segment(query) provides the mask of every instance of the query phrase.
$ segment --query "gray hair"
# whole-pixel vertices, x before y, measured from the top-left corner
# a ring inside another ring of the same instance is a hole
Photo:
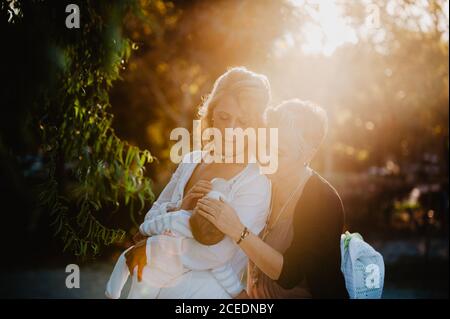
[[[265,117],[266,122],[269,127],[276,127],[290,130],[290,135],[294,136],[297,140],[300,152],[307,153],[312,150],[313,156],[326,137],[328,130],[328,117],[326,111],[321,107],[309,101],[303,101],[299,99],[293,99],[284,101],[275,107],[271,107],[266,110]]]

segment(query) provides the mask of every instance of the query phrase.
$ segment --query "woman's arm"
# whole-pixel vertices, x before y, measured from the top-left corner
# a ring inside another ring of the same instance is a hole
[[[249,259],[253,261],[257,265],[259,269],[263,272],[270,278],[276,281],[279,277],[283,267],[283,255],[279,252],[266,243],[259,237],[251,233],[240,243],[241,249],[245,252]]]
[[[307,277],[314,296],[338,296],[342,280],[340,270],[340,235],[342,231],[344,217],[342,204],[339,197],[333,188],[326,183],[317,179],[312,185],[307,185],[295,210],[294,225],[294,237],[290,246],[284,254],[278,252],[255,235],[251,233],[239,244],[241,248],[260,270],[283,287],[287,289],[293,288],[302,280]],[[198,212],[210,221],[223,232],[235,240],[239,239],[244,228],[238,217],[233,210],[229,208],[219,211],[209,202],[203,199],[199,203],[203,205]]]
[[[202,215],[210,221],[224,233],[230,237],[235,243],[239,240],[245,227],[233,208],[225,203],[224,203],[211,199],[206,198],[199,200],[199,203],[197,212]],[[251,260],[268,276],[274,280],[278,279],[283,266],[283,255],[267,244],[256,235],[250,231],[249,235],[242,240],[239,245],[240,247],[248,257]]]
[[[262,230],[267,216],[270,200],[270,183],[265,176],[258,175],[248,182],[239,186],[233,199],[229,205],[219,206],[219,210],[227,206],[232,207],[243,224],[247,226],[253,232],[258,233]],[[217,244],[209,246],[203,245],[191,238],[183,240],[183,252],[181,258],[184,265],[188,268],[194,270],[207,270],[217,268],[227,263],[234,255],[238,251],[239,247],[233,239],[227,236]],[[205,197],[200,200],[211,200]],[[219,201],[220,205],[226,203]]]
[[[262,230],[267,214],[270,196],[270,182],[263,175],[259,175],[246,182],[239,186],[231,204],[234,209],[247,227],[254,232],[259,232]],[[208,270],[220,267],[227,263],[234,255],[239,248],[231,238],[225,237],[226,238],[217,244],[209,246],[203,245],[192,238],[184,238],[182,244],[182,250],[179,257],[183,265],[187,268],[193,270]],[[156,218],[154,222],[145,223],[159,233],[164,232],[164,230],[173,230],[174,223],[183,223],[183,215],[176,214],[173,216],[161,216]],[[151,233],[153,229],[148,229]]]
[[[157,200],[153,204],[151,208],[147,213],[144,220],[149,220],[155,217],[166,213],[169,207],[168,207],[172,198],[172,196],[178,184],[182,174],[183,168],[184,163],[182,161],[178,166],[176,170],[171,177],[169,182],[160,194]]]

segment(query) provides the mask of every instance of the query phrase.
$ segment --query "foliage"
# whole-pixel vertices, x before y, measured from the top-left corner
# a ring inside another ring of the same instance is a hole
[[[78,254],[98,252],[100,246],[119,240],[124,232],[114,227],[125,222],[111,223],[111,216],[125,215],[124,206],[129,210],[131,219],[143,218],[135,212],[151,202],[150,176],[155,182],[154,191],[166,183],[173,168],[169,155],[170,146],[169,133],[175,127],[189,127],[203,95],[209,92],[214,80],[230,66],[243,65],[269,76],[275,104],[284,99],[298,97],[315,101],[327,110],[330,120],[330,133],[313,165],[336,185],[344,200],[349,218],[364,219],[371,230],[374,221],[393,211],[392,205],[419,183],[437,183],[448,194],[448,22],[442,0],[424,1],[335,1],[343,11],[343,15],[355,31],[356,42],[339,46],[332,55],[308,54],[301,48],[308,40],[307,27],[318,22],[320,4],[328,1],[180,0],[171,1],[151,0],[79,1],[82,14],[82,29],[70,31],[64,27],[66,1],[24,1],[4,0],[1,7],[0,32],[8,30],[2,38],[7,56],[3,68],[6,80],[0,87],[2,102],[9,107],[0,108],[0,175],[19,192],[27,188],[30,181],[22,182],[20,160],[30,154],[43,161],[44,169],[37,169],[35,176],[43,182],[40,200],[53,210],[53,224],[66,244]],[[369,8],[379,7],[379,25],[369,30],[364,26]],[[439,210],[435,201],[426,208]],[[158,157],[158,161],[149,153],[140,149],[148,149]],[[423,21],[430,22],[425,29],[420,25]]]
[[[122,35],[122,23],[130,13],[147,19],[146,12],[156,11],[154,4],[136,1],[118,1],[85,1],[80,4],[82,21],[80,30],[69,30],[64,27],[65,7],[68,3],[49,1],[23,1],[15,4],[20,10],[20,15],[7,25],[12,35],[31,41],[14,49],[19,64],[23,62],[24,55],[35,68],[26,72],[34,71],[32,78],[24,87],[29,98],[17,101],[12,97],[13,102],[32,118],[30,131],[38,133],[37,148],[44,158],[44,175],[38,189],[38,201],[52,217],[55,233],[64,241],[63,249],[84,257],[98,254],[102,246],[122,241],[127,233],[123,230],[106,226],[96,217],[106,210],[111,214],[122,206],[128,207],[131,219],[135,220],[134,214],[143,210],[154,198],[149,179],[144,173],[147,164],[154,160],[150,152],[139,148],[119,138],[112,127],[113,116],[110,111],[109,92],[114,82],[120,78],[120,74],[136,45]],[[37,25],[33,17],[39,17]],[[32,48],[33,52],[21,51]]]

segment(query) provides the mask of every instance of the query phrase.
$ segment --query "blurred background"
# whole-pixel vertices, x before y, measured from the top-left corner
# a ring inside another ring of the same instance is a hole
[[[448,133],[449,87],[448,47],[449,35],[449,0],[364,0],[358,1],[320,0],[134,1],[25,1],[3,0],[1,28],[8,57],[1,62],[5,72],[1,92],[2,107],[0,136],[2,213],[6,250],[3,255],[0,297],[102,298],[104,286],[117,254],[130,244],[130,237],[175,168],[169,158],[171,130],[176,127],[190,128],[203,96],[209,92],[215,79],[229,67],[242,65],[254,71],[266,74],[271,82],[274,104],[289,98],[312,100],[326,109],[330,120],[329,135],[312,165],[337,188],[345,205],[348,230],[359,233],[383,255],[386,265],[384,298],[448,298],[449,216],[449,137]],[[65,6],[70,2],[80,5],[81,27],[78,31],[64,28]],[[66,263],[79,263],[83,275],[80,289],[65,289]]]

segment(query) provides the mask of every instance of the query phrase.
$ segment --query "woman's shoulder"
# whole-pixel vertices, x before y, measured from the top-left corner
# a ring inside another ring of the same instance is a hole
[[[200,150],[196,150],[198,151],[193,151],[188,153],[184,155],[180,163],[181,164],[196,164],[201,162],[203,156],[203,152]]]
[[[312,170],[312,172],[311,176],[308,180],[305,185],[305,191],[320,193],[322,194],[327,193],[331,195],[334,195],[339,196],[337,191],[333,185],[316,171]]]
[[[300,201],[314,202],[318,204],[330,206],[338,206],[343,212],[343,206],[342,201],[338,192],[332,184],[318,173],[316,171],[312,171],[312,175],[311,176],[305,185]]]
[[[323,177],[316,172],[314,172],[305,185],[303,192],[297,203],[295,213],[295,225],[303,231],[308,231],[308,229],[315,229],[316,232],[320,229],[326,232],[332,234],[340,235],[343,229],[345,221],[345,213],[342,201],[336,189]]]

